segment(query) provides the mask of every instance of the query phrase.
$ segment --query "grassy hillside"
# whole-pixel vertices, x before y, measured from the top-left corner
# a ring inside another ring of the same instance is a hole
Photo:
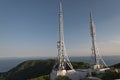
[[[51,71],[55,62],[55,60],[49,59],[47,60],[32,60],[26,61],[20,64],[14,68],[9,71],[4,73],[0,73],[0,80],[41,80],[39,79],[43,80],[45,80],[41,78],[49,78],[43,75],[47,75],[50,74]],[[90,66],[86,63],[80,62],[72,62],[74,68],[84,68]]]
[[[16,67],[12,69],[9,71],[8,70],[8,74],[6,80],[25,80],[33,78],[40,76],[45,75],[50,73],[53,65],[54,64],[54,60],[49,60],[51,59],[47,60],[34,60],[26,61],[20,64]]]
[[[49,80],[50,76],[49,75],[52,69],[55,62],[55,60],[51,59],[47,59],[49,60],[29,60],[22,63],[15,67],[9,71],[4,73],[0,73],[0,80]],[[105,80],[113,80],[117,78],[120,78],[120,73],[110,72],[104,74],[103,75],[102,79]],[[72,62],[72,64],[75,69],[82,68],[86,68],[90,65],[89,64],[82,62]],[[120,68],[120,63],[118,64],[116,64],[110,67]]]

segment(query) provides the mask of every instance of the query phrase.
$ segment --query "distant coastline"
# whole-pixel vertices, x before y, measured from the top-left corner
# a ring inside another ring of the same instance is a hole
[[[54,57],[20,57],[22,58],[18,57],[20,58],[16,57],[7,57],[5,58],[0,58],[0,72],[5,72],[16,66],[24,61],[29,60],[39,60],[44,59],[42,60],[47,59],[51,59],[49,58],[54,59],[56,58]],[[108,66],[113,65],[119,63],[120,63],[120,55],[118,56],[103,56],[103,58]],[[90,61],[90,57],[89,56],[85,56],[77,57],[73,56],[75,57],[70,57],[71,62],[72,61],[79,62],[85,62],[89,63]]]

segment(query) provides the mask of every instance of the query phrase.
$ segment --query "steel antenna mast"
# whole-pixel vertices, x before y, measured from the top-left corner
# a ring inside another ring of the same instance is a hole
[[[72,66],[70,61],[67,55],[65,46],[64,41],[64,37],[63,24],[63,19],[62,8],[62,4],[60,1],[59,14],[59,35],[58,48],[58,54],[56,64],[55,63],[54,68],[58,68],[58,70],[66,70],[67,67],[69,67],[69,69],[73,69],[73,66]]]
[[[92,40],[92,53],[94,61],[93,66],[95,69],[100,69],[102,67],[102,63],[101,65],[100,61],[106,66],[107,66],[104,61],[100,55],[97,47],[96,46],[96,33],[94,24],[92,18],[92,13],[90,11],[90,29]]]

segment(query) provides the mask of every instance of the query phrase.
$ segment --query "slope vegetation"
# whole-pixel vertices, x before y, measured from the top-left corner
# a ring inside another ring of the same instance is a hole
[[[0,80],[42,80],[42,78],[48,79],[49,77],[49,75],[52,69],[55,62],[55,60],[51,59],[47,59],[49,60],[32,60],[26,61],[20,64],[9,71],[4,73],[0,73]],[[80,62],[72,62],[73,67],[76,68],[84,68],[90,66],[86,63]],[[47,76],[44,76],[45,75]]]

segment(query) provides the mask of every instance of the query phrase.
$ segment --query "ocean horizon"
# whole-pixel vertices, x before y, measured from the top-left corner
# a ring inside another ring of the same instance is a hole
[[[4,72],[8,71],[16,66],[24,61],[29,60],[40,60],[51,59],[55,59],[55,57],[23,57],[25,58],[21,57],[17,58],[19,57],[10,57],[8,58],[0,58],[0,72]],[[120,63],[120,56],[102,56],[102,57],[107,65],[110,66],[115,64]],[[90,63],[90,57],[88,56],[83,56],[79,57],[69,57],[70,61],[79,62],[83,62]]]

